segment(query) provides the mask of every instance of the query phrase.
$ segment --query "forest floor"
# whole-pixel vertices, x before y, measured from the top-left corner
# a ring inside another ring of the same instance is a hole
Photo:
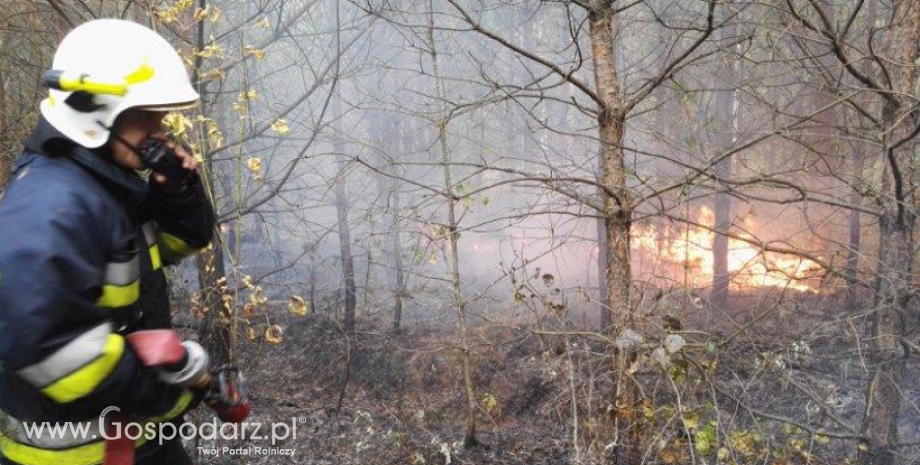
[[[254,413],[248,421],[298,423],[297,438],[280,441],[274,447],[295,449],[295,457],[267,456],[202,455],[192,446],[192,453],[206,463],[283,464],[397,464],[402,465],[439,464],[566,464],[571,456],[565,407],[551,397],[559,395],[551,379],[559,375],[548,371],[533,340],[513,336],[500,345],[481,350],[475,377],[482,408],[477,436],[481,446],[462,448],[465,426],[463,389],[454,353],[444,344],[448,334],[438,330],[413,330],[391,338],[381,334],[360,334],[349,342],[329,318],[312,315],[287,322],[283,344],[245,344],[240,365],[245,368]],[[207,445],[234,448],[253,446],[272,447],[269,439]],[[202,420],[210,421],[209,412]]]
[[[450,465],[464,464],[535,465],[595,464],[605,448],[601,423],[608,420],[610,387],[604,348],[533,335],[533,327],[491,326],[474,330],[474,380],[479,404],[477,438],[482,445],[464,448],[465,400],[454,328],[417,325],[397,335],[365,331],[346,338],[332,317],[314,314],[304,317],[288,315],[278,321],[284,328],[284,343],[244,342],[240,363],[247,373],[254,412],[250,421],[298,423],[297,438],[280,441],[275,447],[295,448],[294,457],[268,456],[197,455],[202,463],[295,464]],[[646,463],[807,464],[844,464],[856,454],[856,441],[834,440],[780,423],[763,423],[751,407],[815,428],[839,429],[830,416],[858,425],[863,405],[858,360],[844,361],[830,355],[846,353],[838,334],[821,332],[817,325],[827,315],[802,313],[761,320],[758,331],[720,349],[720,355],[707,358],[705,351],[691,363],[711,367],[706,375],[694,379],[693,369],[675,359],[667,370],[651,368],[634,374],[649,402],[641,407],[647,431]],[[808,353],[796,354],[796,340],[806,334],[791,334],[785,327],[788,322],[808,332]],[[906,436],[920,435],[914,416],[908,415],[902,430]],[[729,397],[713,392],[715,387],[743,395],[745,404],[731,404]],[[920,395],[915,369],[906,374],[913,395]],[[719,424],[711,448],[704,444],[708,426]],[[271,446],[269,439],[217,446]],[[823,395],[828,403],[819,412],[812,409]],[[579,408],[573,412],[570,392],[577,392]],[[674,405],[682,412],[675,422]],[[580,440],[572,441],[576,425]],[[795,387],[807,383],[807,393]]]

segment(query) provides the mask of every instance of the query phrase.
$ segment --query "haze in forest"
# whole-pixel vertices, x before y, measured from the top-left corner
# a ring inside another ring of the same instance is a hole
[[[903,464],[918,463],[916,245],[913,234],[918,215],[920,4],[909,0],[414,0],[30,0],[4,3],[0,24],[0,186],[38,118],[37,104],[45,95],[38,78],[49,67],[55,45],[73,26],[95,17],[121,17],[154,27],[179,49],[204,101],[200,108],[168,116],[169,130],[202,157],[205,181],[219,216],[219,241],[172,273],[175,324],[204,342],[216,360],[236,363],[250,372],[254,395],[268,417],[309,410],[314,431],[300,442],[297,463],[650,463]]]

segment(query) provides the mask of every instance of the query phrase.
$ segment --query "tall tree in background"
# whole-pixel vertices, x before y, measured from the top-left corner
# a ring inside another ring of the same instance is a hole
[[[406,296],[406,271],[403,257],[402,224],[400,220],[402,205],[400,186],[400,154],[410,145],[409,138],[410,131],[400,128],[397,118],[390,115],[379,115],[382,121],[372,128],[372,139],[376,148],[382,151],[387,165],[381,168],[385,174],[378,177],[378,189],[384,212],[384,221],[385,233],[382,239],[384,252],[391,262],[388,268],[388,295],[392,296],[392,331],[397,334],[401,329],[403,314],[403,308]],[[387,82],[386,78],[381,77],[380,82]]]
[[[335,205],[337,230],[339,239],[341,268],[343,276],[342,287],[344,300],[343,304],[343,330],[349,333],[354,332],[356,321],[356,302],[357,304],[354,258],[352,252],[351,231],[348,219],[349,203],[347,188],[347,176],[348,166],[346,160],[342,121],[343,117],[340,110],[340,99],[336,97],[333,103],[333,113],[332,117],[336,123],[338,137],[334,140],[334,150],[336,154],[336,172],[334,178],[334,201]]]
[[[817,2],[801,3],[788,0],[777,4],[798,23],[826,43],[855,88],[861,89],[880,105],[867,105],[865,98],[851,98],[846,101],[854,110],[874,121],[877,142],[883,149],[884,171],[877,201],[879,251],[876,273],[875,298],[868,322],[870,338],[867,358],[868,380],[865,393],[865,408],[861,430],[866,438],[859,455],[860,465],[890,465],[898,461],[894,449],[898,443],[906,357],[902,343],[912,330],[905,317],[911,314],[912,272],[914,262],[911,241],[916,220],[916,178],[911,175],[918,167],[913,152],[920,125],[917,115],[917,70],[914,64],[920,55],[920,4],[907,0],[896,0],[891,3],[890,22],[883,28],[887,43],[882,59],[865,60],[874,63],[870,73],[855,58],[873,51],[872,36],[865,38],[867,44],[862,47],[850,42],[849,34],[856,19],[864,15],[865,1],[856,4],[845,21],[830,21],[833,16],[827,9],[833,7]]]
[[[862,252],[862,227],[861,212],[857,207],[850,212],[849,220],[846,268],[846,278],[847,288],[845,302],[845,308],[849,311],[856,310],[860,282],[859,271],[860,256]],[[851,186],[850,203],[855,206],[859,206],[864,202],[863,194],[855,187],[867,185],[865,178],[866,153],[868,146],[865,142],[856,140],[853,144],[853,152],[850,159],[851,171]],[[863,20],[863,37],[869,37],[873,32],[878,13],[878,0],[868,0]],[[872,73],[872,63],[868,60],[861,64],[861,73],[866,76]],[[855,115],[850,118],[865,119],[860,115]],[[871,96],[867,101],[868,105],[872,105]]]
[[[227,287],[227,273],[225,268],[224,245],[220,229],[217,230],[211,244],[196,255],[196,266],[200,292],[199,303],[204,311],[204,319],[199,328],[199,335],[216,364],[231,362],[232,346],[229,321],[232,317],[232,309],[224,298]],[[216,168],[211,153],[211,144],[208,130],[202,122],[199,126],[199,145],[203,161],[200,175],[216,211],[218,206],[214,199],[214,172]],[[202,112],[208,114],[215,108],[209,92],[210,83],[202,80],[204,57],[199,54],[195,56],[192,70],[194,83],[203,103]],[[194,30],[194,37],[190,38],[199,50],[204,50],[206,43],[206,30],[208,25],[206,21],[198,21]],[[198,0],[197,7],[204,12],[209,8],[209,0]]]
[[[683,49],[673,55],[660,72],[627,93],[619,75],[615,39],[618,32],[617,18],[626,12],[613,0],[568,1],[567,5],[581,11],[587,18],[591,60],[593,65],[593,84],[580,78],[577,74],[529,49],[510,40],[489,29],[457,0],[446,0],[474,30],[519,55],[546,68],[574,87],[596,107],[600,156],[600,179],[598,187],[602,191],[601,205],[597,205],[606,230],[606,250],[600,251],[606,258],[606,291],[611,305],[602,311],[610,312],[608,330],[613,338],[636,327],[631,290],[633,284],[629,240],[634,205],[629,194],[630,171],[627,167],[626,126],[630,113],[666,81],[695,59],[694,52],[706,42],[715,28],[714,14],[717,2],[706,2],[705,23],[698,26],[696,34]],[[610,452],[612,463],[637,464],[642,462],[643,450],[641,446],[642,435],[635,417],[637,397],[635,384],[629,380],[628,368],[635,360],[635,353],[628,350],[617,350],[611,359],[614,387],[610,403],[614,407],[614,423],[618,440]]]
[[[614,41],[615,16],[614,1],[595,0],[590,3],[588,14],[589,33],[595,78],[601,160],[601,184],[604,190],[603,204],[606,234],[606,265],[605,276],[610,308],[611,331],[615,337],[620,329],[634,327],[631,293],[632,279],[629,239],[632,211],[627,182],[626,154],[624,148],[626,119],[628,114],[618,75]],[[642,434],[635,422],[636,392],[625,373],[634,356],[625,350],[614,354],[613,371],[615,377],[612,403],[617,407],[616,418],[621,441],[613,450],[612,464],[639,464],[642,460]]]
[[[722,180],[732,179],[732,157],[726,157],[717,162],[714,169],[717,187],[714,199],[714,228],[715,233],[712,246],[713,252],[712,288],[711,303],[714,308],[723,311],[728,308],[730,278],[729,271],[729,242],[727,234],[732,224],[732,198],[730,193],[719,185]],[[715,127],[717,132],[714,141],[713,153],[725,153],[733,146],[735,135],[735,110],[736,104],[735,85],[735,52],[727,44],[728,49],[720,57],[719,89],[715,91]],[[735,40],[735,28],[729,24],[719,30],[721,42],[728,44]]]
[[[902,355],[903,347],[901,341],[908,335],[909,327],[905,317],[911,314],[909,303],[913,290],[913,249],[911,245],[916,218],[916,180],[911,175],[917,168],[917,160],[913,153],[915,145],[914,140],[920,127],[917,111],[916,91],[917,69],[914,65],[920,56],[920,4],[910,0],[897,0],[892,3],[893,11],[890,35],[892,58],[900,65],[888,72],[893,77],[891,90],[885,93],[886,104],[882,112],[885,134],[883,140],[887,159],[883,209],[880,220],[877,297],[871,323],[873,353],[871,357],[871,377],[866,392],[866,412],[862,430],[871,438],[866,451],[859,456],[860,465],[892,465],[896,460],[892,448],[899,440],[898,425],[901,413],[903,375],[907,359]]]
[[[332,104],[332,116],[335,127],[336,136],[333,144],[336,160],[336,172],[333,180],[334,188],[337,231],[339,239],[340,256],[343,278],[344,305],[343,310],[343,330],[347,333],[355,332],[356,320],[357,292],[356,288],[354,259],[352,251],[351,231],[348,217],[349,203],[347,188],[347,180],[348,168],[345,151],[344,115],[342,109],[342,95],[333,97]],[[341,37],[340,3],[336,2],[334,7],[336,27],[334,45],[337,54],[336,65],[336,76],[340,75],[340,63],[343,56]]]
[[[427,13],[428,27],[426,33],[428,54],[431,61],[436,96],[439,102],[434,122],[437,126],[437,147],[442,167],[444,196],[447,202],[446,221],[441,228],[448,245],[447,257],[448,261],[452,302],[457,318],[461,372],[465,394],[465,409],[466,425],[464,437],[464,446],[469,447],[478,445],[477,430],[477,418],[479,407],[473,382],[473,356],[468,331],[468,312],[466,299],[463,294],[460,267],[459,239],[460,235],[460,222],[457,215],[459,199],[457,193],[458,187],[454,182],[452,170],[452,159],[448,139],[451,115],[445,103],[447,97],[444,79],[442,75],[438,44],[435,37],[434,0],[429,0]]]

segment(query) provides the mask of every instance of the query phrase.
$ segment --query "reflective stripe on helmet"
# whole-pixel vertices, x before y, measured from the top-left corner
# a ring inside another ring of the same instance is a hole
[[[54,57],[52,69],[66,71],[64,83],[50,89],[50,96],[41,103],[41,113],[49,123],[74,142],[87,148],[101,147],[108,142],[111,128],[120,114],[131,108],[166,108],[183,107],[199,100],[199,95],[192,85],[189,75],[180,55],[170,43],[150,28],[130,21],[111,19],[99,19],[84,23],[70,31],[60,43]],[[93,106],[88,110],[71,106],[67,102],[75,92],[91,92]]]

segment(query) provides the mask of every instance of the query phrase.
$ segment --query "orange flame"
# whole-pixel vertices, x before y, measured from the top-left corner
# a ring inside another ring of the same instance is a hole
[[[798,257],[765,252],[745,241],[729,238],[728,245],[728,270],[731,277],[730,286],[737,289],[748,288],[779,287],[814,293],[818,292],[816,272],[822,268],[813,261]],[[708,287],[712,284],[714,260],[712,245],[716,234],[706,229],[692,226],[673,229],[669,227],[661,231],[652,226],[634,225],[631,236],[631,249],[666,264],[683,267],[692,287]],[[715,224],[712,209],[702,207],[697,222],[706,225]],[[746,238],[755,239],[748,234],[738,234]]]

